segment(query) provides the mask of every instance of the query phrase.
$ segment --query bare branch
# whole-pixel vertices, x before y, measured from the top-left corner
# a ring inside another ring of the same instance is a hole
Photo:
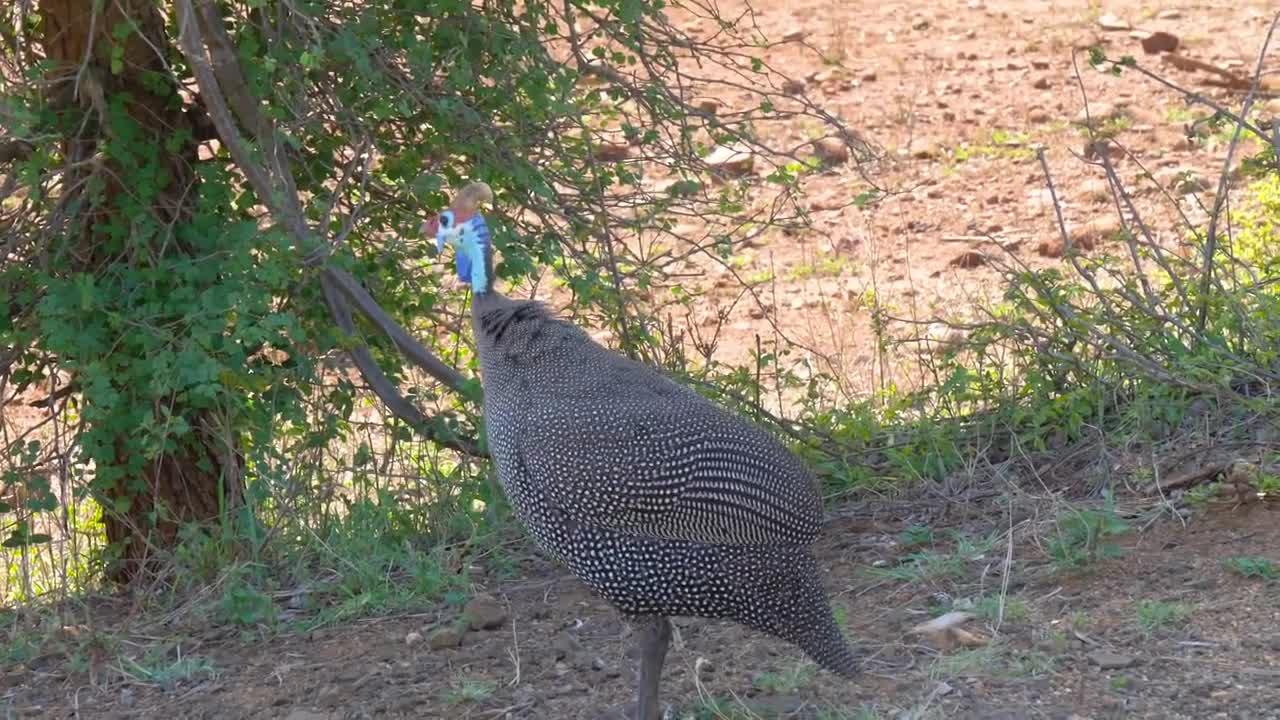
[[[455,391],[463,392],[467,381],[462,374],[442,361],[412,337],[381,308],[367,291],[349,274],[337,268],[327,267],[323,270],[324,278],[338,287],[360,312],[388,336],[405,356],[428,373]]]
[[[363,344],[355,344],[349,351],[353,361],[374,392],[393,413],[418,431],[444,446],[475,457],[482,457],[486,454],[472,440],[460,438],[446,432],[440,427],[439,418],[428,418],[400,392],[377,364],[367,346]],[[320,281],[323,292],[333,312],[336,325],[350,338],[355,338],[357,333],[349,305],[345,301],[332,277],[322,274]]]

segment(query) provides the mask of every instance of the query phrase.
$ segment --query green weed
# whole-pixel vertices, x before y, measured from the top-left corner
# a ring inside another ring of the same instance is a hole
[[[1164,629],[1178,626],[1186,622],[1193,610],[1185,604],[1168,602],[1146,601],[1139,605],[1137,612],[1137,623],[1141,631],[1147,636],[1151,636]]]
[[[1074,569],[1091,564],[1100,559],[1119,557],[1123,550],[1112,540],[1131,531],[1131,526],[1116,514],[1114,496],[1108,491],[1104,496],[1104,505],[1100,510],[1070,509],[1060,515],[1056,522],[1056,535],[1047,544],[1048,553],[1060,569]]]
[[[1272,581],[1280,580],[1280,565],[1265,557],[1235,557],[1227,559],[1226,564],[1229,569],[1245,578]]]
[[[444,698],[445,702],[450,705],[457,705],[473,703],[483,703],[492,697],[496,689],[496,685],[492,681],[473,679],[464,679],[453,683],[445,693]]]
[[[810,664],[804,663],[782,672],[766,672],[756,677],[753,683],[754,687],[766,693],[777,695],[787,695],[795,693],[811,684],[814,674],[814,667]]]

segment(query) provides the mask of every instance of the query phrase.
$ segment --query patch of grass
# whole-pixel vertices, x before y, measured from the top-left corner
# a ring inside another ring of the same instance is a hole
[[[968,649],[951,654],[938,657],[930,667],[930,678],[934,680],[944,680],[963,676],[982,675],[991,675],[1003,661],[1004,647],[994,642],[983,647]]]
[[[1272,473],[1260,473],[1253,482],[1254,487],[1260,499],[1273,498],[1271,499],[1280,498],[1280,475]]]
[[[789,270],[787,276],[789,280],[796,281],[804,280],[813,277],[836,277],[850,267],[850,260],[843,256],[823,253],[812,262],[795,266]]]
[[[1272,581],[1280,580],[1280,565],[1265,557],[1233,557],[1226,560],[1226,565],[1229,569],[1245,578]]]
[[[1096,131],[1096,136],[1100,138],[1113,139],[1132,127],[1133,123],[1133,119],[1127,115],[1121,114],[1106,119],[1099,125]]]
[[[1153,601],[1145,601],[1137,608],[1137,623],[1143,634],[1149,637],[1164,629],[1178,626],[1186,622],[1192,611],[1190,606],[1180,603],[1176,603]]]
[[[868,573],[877,576],[906,582],[928,580],[955,578],[961,575],[965,566],[958,556],[930,551],[923,551],[906,555],[898,566],[889,568],[869,568]]]
[[[870,568],[867,573],[876,576],[905,581],[917,581],[947,579],[953,579],[963,575],[968,565],[984,558],[994,546],[995,535],[977,538],[955,532],[950,551],[924,550],[906,554],[898,566],[889,568]]]
[[[445,693],[444,700],[448,705],[459,705],[471,703],[482,703],[491,698],[496,689],[494,683],[485,680],[471,679],[464,679],[453,683]]]
[[[1202,507],[1220,492],[1222,486],[1222,482],[1210,482],[1198,485],[1186,491],[1183,496],[1184,500],[1192,507]]]
[[[834,620],[841,633],[847,635],[848,612],[846,608],[838,605],[833,605],[832,612]]]
[[[752,683],[755,688],[767,693],[777,695],[784,695],[793,694],[812,683],[814,673],[814,666],[805,662],[783,672],[765,672],[758,676]]]
[[[1049,640],[1052,645],[1054,652],[1059,655],[1066,653],[1070,648],[1070,640],[1066,632],[1060,629],[1056,629],[1050,635]]]
[[[1053,656],[1039,651],[1031,651],[1026,653],[1015,655],[1009,659],[1007,673],[1014,677],[1038,677],[1046,675],[1052,672],[1058,659]]]
[[[1026,619],[1029,613],[1028,607],[1024,599],[1016,596],[1004,596],[1003,601],[1003,620],[1011,622],[1018,622]],[[989,621],[994,621],[1001,617],[1001,609],[1002,599],[998,595],[979,598],[974,604],[973,611],[976,615]]]
[[[1166,120],[1171,123],[1186,123],[1191,122],[1203,116],[1203,113],[1198,113],[1186,107],[1171,107],[1165,114]]]
[[[1062,514],[1056,521],[1057,535],[1047,543],[1048,553],[1060,570],[1073,569],[1089,565],[1100,559],[1117,557],[1122,554],[1122,549],[1113,542],[1114,538],[1131,531],[1131,526],[1117,514],[1114,496],[1108,490],[1104,495],[1104,506],[1097,510],[1072,508]]]
[[[209,659],[195,655],[184,655],[179,647],[172,648],[151,648],[140,658],[120,656],[120,667],[123,672],[136,682],[156,685],[166,690],[172,690],[181,682],[214,675],[216,670]]]
[[[899,542],[905,546],[910,547],[931,545],[934,541],[934,532],[931,527],[919,525],[912,525],[900,533],[899,538]]]
[[[1030,136],[1025,133],[994,128],[985,138],[962,142],[949,151],[950,160],[949,167],[963,163],[975,157],[1005,159],[1017,162],[1029,162],[1035,158],[1035,153],[1030,144]]]
[[[707,698],[702,701],[692,708],[678,715],[681,720],[757,720],[756,716],[743,706],[741,702],[731,698]]]

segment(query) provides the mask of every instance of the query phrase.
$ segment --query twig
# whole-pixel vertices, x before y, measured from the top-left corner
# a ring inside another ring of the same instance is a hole
[[[1259,83],[1266,54],[1277,25],[1280,21],[1280,13],[1277,13],[1271,23],[1259,53],[1249,90],[1242,107],[1223,166],[1209,223],[1202,270],[1200,305],[1196,323],[1197,330],[1203,333],[1207,320],[1213,264],[1217,241],[1217,227],[1224,204],[1227,198],[1227,188],[1230,181],[1230,169],[1244,125],[1244,118],[1248,117]]]

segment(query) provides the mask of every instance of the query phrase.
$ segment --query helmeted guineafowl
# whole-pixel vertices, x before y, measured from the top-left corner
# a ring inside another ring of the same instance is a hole
[[[582,581],[614,605],[640,629],[640,674],[636,713],[639,720],[658,719],[658,684],[671,633],[669,615],[729,619],[797,645],[822,666],[848,678],[858,673],[858,662],[835,623],[811,548],[822,522],[815,477],[798,458],[763,430],[735,416],[658,371],[605,348],[573,324],[552,316],[539,302],[510,299],[495,290],[490,234],[478,207],[493,198],[487,185],[474,182],[424,228],[442,250],[446,244],[455,249],[457,275],[472,288],[472,320],[484,393],[483,415],[496,474],[518,517],[541,548],[569,567]]]

